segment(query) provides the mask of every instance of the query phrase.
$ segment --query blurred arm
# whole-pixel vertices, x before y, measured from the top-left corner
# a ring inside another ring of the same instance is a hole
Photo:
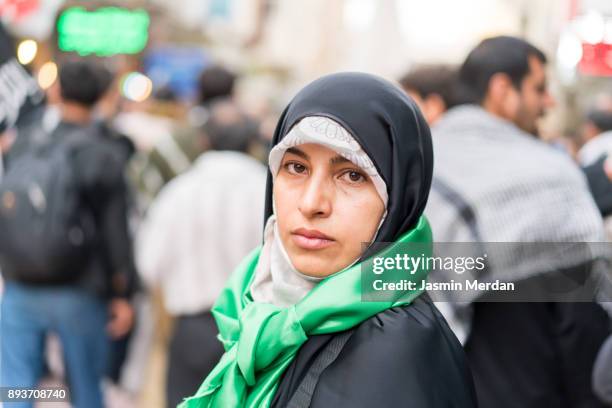
[[[133,250],[128,225],[128,186],[124,176],[123,163],[107,146],[93,145],[81,150],[76,156],[77,170],[86,187],[85,192],[86,198],[93,210],[94,216],[99,233],[99,242],[105,258],[105,262],[109,267],[109,277],[113,296],[126,298],[131,296],[136,286],[136,273],[133,256]]]

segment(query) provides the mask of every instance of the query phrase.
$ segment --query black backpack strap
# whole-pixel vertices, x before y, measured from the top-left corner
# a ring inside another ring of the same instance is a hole
[[[309,408],[315,388],[322,373],[328,366],[334,362],[353,333],[353,329],[335,335],[315,360],[308,371],[286,407],[291,408]]]

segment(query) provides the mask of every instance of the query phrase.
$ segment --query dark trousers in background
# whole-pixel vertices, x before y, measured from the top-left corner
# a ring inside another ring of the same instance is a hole
[[[592,374],[595,357],[611,329],[609,317],[597,303],[474,303],[474,311],[472,329],[465,348],[474,378],[480,408],[595,408],[606,407],[594,395],[592,387]]]
[[[215,366],[220,359],[224,352],[223,346],[217,338],[218,330],[211,312],[206,312],[201,314],[190,316],[181,316],[176,319],[174,330],[170,344],[169,357],[169,364],[167,382],[167,408],[175,408],[184,398],[194,395],[205,378]]]

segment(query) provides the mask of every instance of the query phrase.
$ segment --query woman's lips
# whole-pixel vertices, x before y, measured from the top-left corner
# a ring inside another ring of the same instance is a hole
[[[316,230],[310,230],[301,228],[292,232],[291,234],[293,242],[299,247],[303,249],[311,250],[322,249],[333,245],[335,241],[330,237]]]

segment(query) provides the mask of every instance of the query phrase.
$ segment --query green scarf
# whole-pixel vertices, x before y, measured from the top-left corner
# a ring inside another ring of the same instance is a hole
[[[322,281],[294,306],[287,308],[282,308],[269,304],[254,302],[250,294],[250,288],[261,247],[247,257],[236,270],[213,307],[213,312],[220,332],[219,337],[226,351],[217,365],[204,381],[195,395],[184,400],[178,408],[241,407],[268,407],[273,399],[279,380],[308,336],[338,332],[350,329],[378,313],[390,308],[408,304],[421,294],[420,290],[398,292],[398,298],[391,302],[362,302],[361,262]],[[401,251],[401,243],[427,243],[431,254],[431,230],[425,217],[421,217],[416,227],[376,256],[393,256]],[[406,278],[419,283],[427,277],[427,271],[420,270]]]

